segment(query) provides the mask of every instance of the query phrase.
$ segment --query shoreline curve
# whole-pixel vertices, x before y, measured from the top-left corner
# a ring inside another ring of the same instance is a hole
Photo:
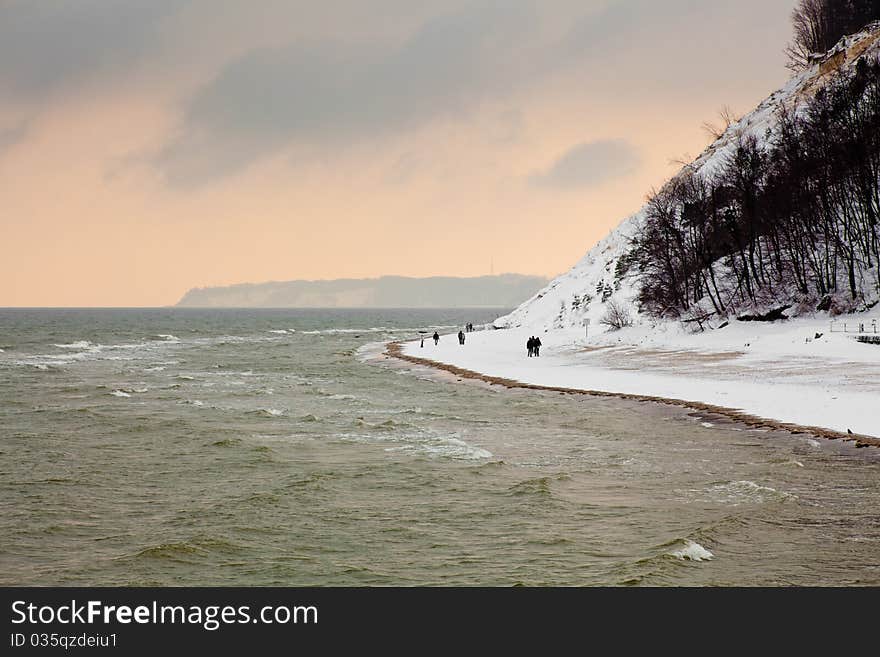
[[[490,384],[500,385],[509,388],[517,388],[601,397],[609,397],[641,402],[650,402],[690,409],[714,414],[753,428],[785,431],[794,434],[810,434],[816,437],[847,442],[854,442],[856,448],[873,447],[880,447],[880,438],[856,434],[849,434],[834,430],[816,426],[808,426],[774,420],[753,415],[734,409],[701,402],[656,396],[544,385],[530,384],[507,378],[497,377],[426,358],[409,355],[403,352],[400,340],[385,343],[384,355],[392,358],[448,372],[463,378],[480,380]]]

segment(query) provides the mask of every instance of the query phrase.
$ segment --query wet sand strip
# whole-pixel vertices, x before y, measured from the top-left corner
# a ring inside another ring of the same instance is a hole
[[[556,392],[567,394],[580,394],[598,397],[610,397],[643,402],[651,402],[681,407],[718,415],[751,428],[786,431],[793,434],[810,434],[821,438],[854,442],[856,447],[880,447],[880,439],[857,434],[850,434],[821,427],[800,425],[763,418],[732,409],[696,401],[690,401],[654,396],[531,384],[525,383],[511,379],[496,377],[425,358],[411,356],[403,352],[400,341],[386,343],[385,356],[445,371],[462,378],[475,379],[509,388],[517,388]]]

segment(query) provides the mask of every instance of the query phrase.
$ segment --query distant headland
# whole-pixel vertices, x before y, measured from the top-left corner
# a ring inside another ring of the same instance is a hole
[[[515,274],[497,275],[465,278],[451,277],[436,277],[418,278],[391,276],[369,279],[301,280],[277,282],[249,283],[220,287],[194,288],[188,291],[176,305],[180,307],[225,308],[312,308],[318,307],[375,308],[414,308],[515,307],[545,286],[549,280],[543,277]]]

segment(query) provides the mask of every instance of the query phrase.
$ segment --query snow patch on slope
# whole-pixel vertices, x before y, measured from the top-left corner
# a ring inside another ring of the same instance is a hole
[[[548,285],[509,314],[497,319],[493,325],[498,328],[528,328],[534,331],[581,327],[589,320],[591,333],[606,330],[599,322],[607,311],[607,304],[612,300],[629,310],[636,326],[656,321],[638,313],[635,301],[639,288],[637,277],[626,262],[631,242],[645,220],[647,207],[643,207],[640,211],[626,219],[567,272],[552,280]],[[691,173],[710,175],[722,167],[734,149],[740,136],[753,136],[760,143],[772,140],[778,125],[777,116],[781,108],[797,111],[804,100],[812,96],[837,72],[850,69],[860,57],[880,58],[880,23],[874,23],[861,32],[844,38],[824,56],[816,59],[808,69],[792,77],[784,87],[770,95],[754,110],[729,127],[722,136],[710,145],[690,164],[682,168],[672,180]]]

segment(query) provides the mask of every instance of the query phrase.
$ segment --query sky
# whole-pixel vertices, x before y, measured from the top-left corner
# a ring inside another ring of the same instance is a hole
[[[302,2],[293,0],[0,0],[0,306],[162,306],[174,304],[189,288],[275,280],[445,275],[470,276],[507,272],[553,276],[566,270],[676,171],[674,161],[698,155],[709,141],[701,126],[725,105],[743,114],[783,84],[792,0],[396,0]]]

